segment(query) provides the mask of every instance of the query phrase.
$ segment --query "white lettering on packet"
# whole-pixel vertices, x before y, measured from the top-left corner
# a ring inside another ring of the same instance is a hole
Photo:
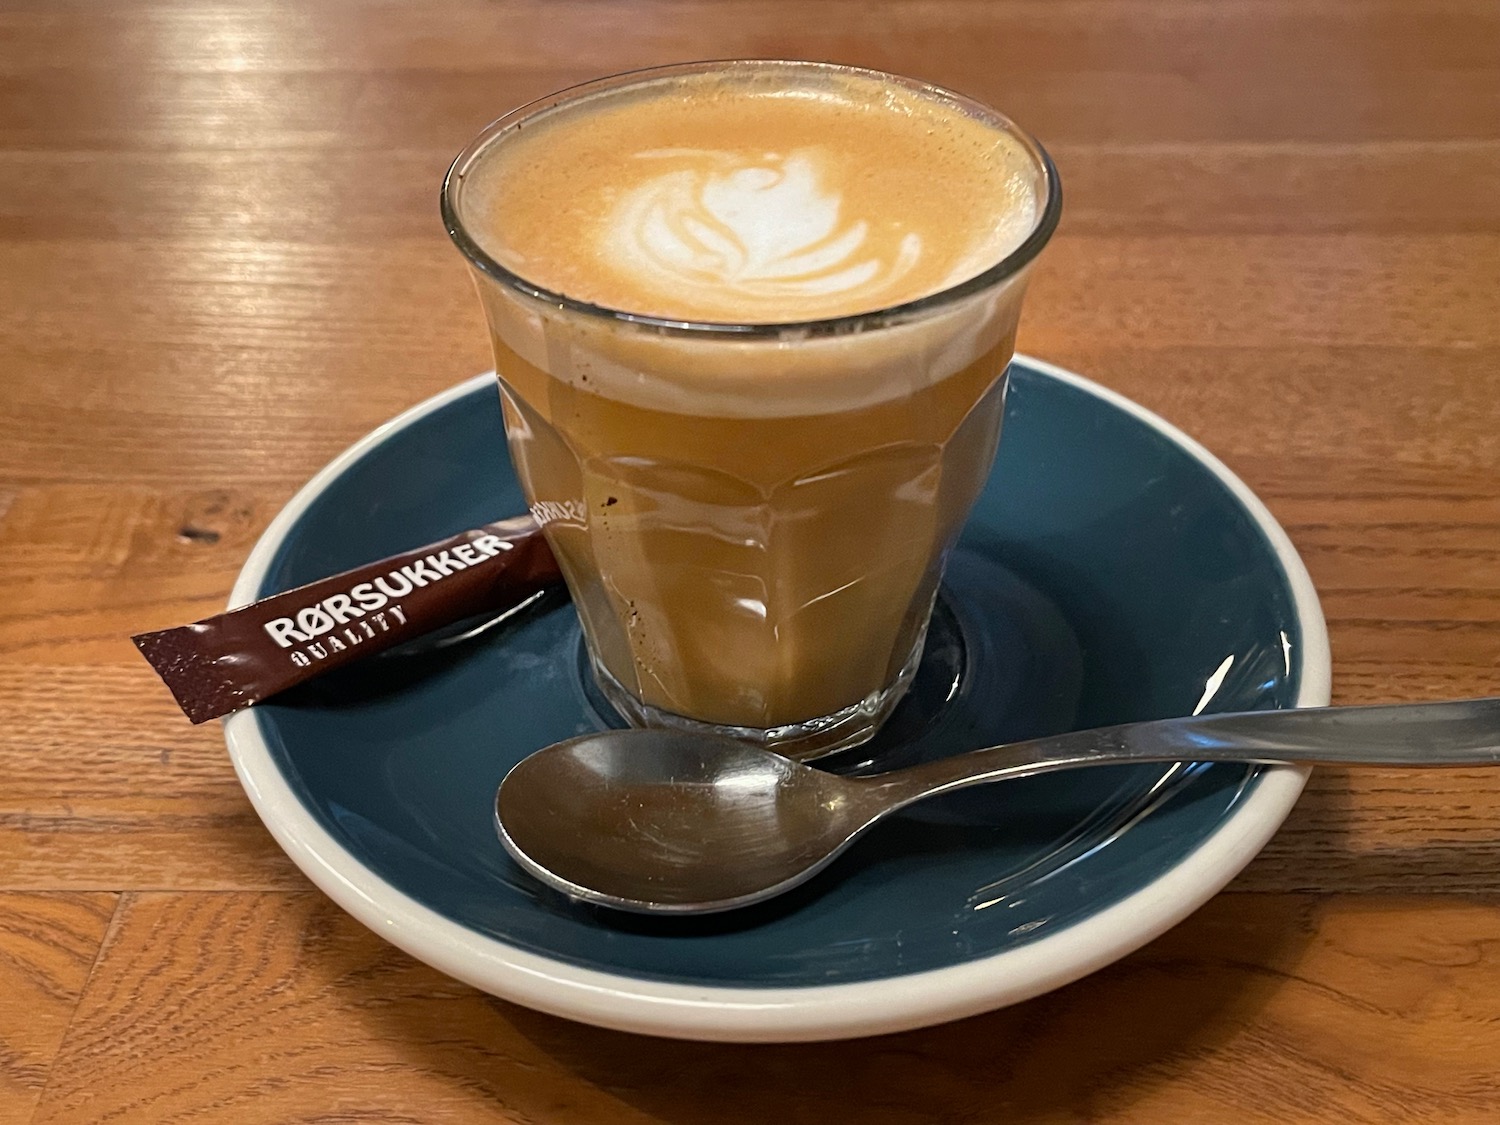
[[[636,159],[660,160],[668,169],[624,194],[604,232],[611,258],[644,274],[643,281],[722,290],[727,296],[800,297],[857,295],[860,290],[879,290],[899,278],[914,266],[923,249],[920,236],[913,231],[904,235],[887,259],[869,246],[870,223],[862,218],[842,222],[840,198],[820,181],[815,150],[801,148],[786,155],[657,148],[636,154]]]

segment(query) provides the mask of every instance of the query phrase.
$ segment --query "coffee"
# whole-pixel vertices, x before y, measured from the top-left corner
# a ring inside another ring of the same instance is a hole
[[[982,486],[996,446],[1025,270],[994,268],[1028,239],[1034,253],[1056,219],[1056,193],[1044,155],[997,116],[947,94],[874,73],[813,64],[742,63],[674,69],[604,82],[500,124],[459,160],[448,186],[449,226],[476,263],[495,350],[510,448],[534,514],[543,524],[575,598],[602,687],[633,722],[716,724],[802,748],[849,744],[869,735],[899,698],[915,667],[945,555]]]
[[[1001,259],[1031,233],[1037,212],[1036,163],[1016,139],[950,104],[863,73],[803,72],[790,85],[778,71],[693,74],[647,82],[626,94],[582,99],[541,117],[495,151],[470,178],[476,238],[501,264],[546,289],[609,308],[672,319],[742,323],[813,320],[894,306],[963,282]]]

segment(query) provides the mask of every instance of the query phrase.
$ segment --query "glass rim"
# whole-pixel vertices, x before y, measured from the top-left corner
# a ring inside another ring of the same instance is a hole
[[[1055,231],[1061,215],[1061,186],[1056,166],[1041,143],[1004,114],[972,98],[937,85],[875,69],[836,63],[802,60],[734,58],[696,61],[628,70],[567,87],[514,108],[485,127],[456,155],[442,181],[439,207],[447,234],[473,267],[503,285],[543,303],[595,318],[629,324],[663,334],[740,339],[839,335],[922,317],[989,289],[1019,273],[1035,259]],[[655,78],[701,73],[717,67],[812,69],[894,81],[913,91],[980,115],[1019,142],[1041,172],[1044,200],[1029,235],[1009,253],[971,278],[915,299],[867,311],[806,320],[743,323],[672,318],[631,312],[589,302],[541,286],[501,264],[470,234],[460,216],[457,198],[469,169],[500,137],[538,114],[592,93],[634,85]]]

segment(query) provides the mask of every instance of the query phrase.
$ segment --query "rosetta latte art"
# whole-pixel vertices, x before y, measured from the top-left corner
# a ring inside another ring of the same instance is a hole
[[[662,171],[625,191],[610,217],[605,233],[614,260],[641,274],[643,281],[716,289],[742,297],[781,298],[847,296],[883,289],[910,271],[922,253],[922,239],[914,232],[879,232],[865,219],[844,217],[841,199],[820,177],[816,150],[802,149],[784,155],[656,148],[635,157],[662,165]]]

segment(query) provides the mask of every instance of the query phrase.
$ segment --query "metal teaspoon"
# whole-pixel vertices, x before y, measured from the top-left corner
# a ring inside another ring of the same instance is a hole
[[[997,746],[870,777],[839,777],[754,746],[719,737],[664,730],[610,730],[574,738],[539,751],[510,769],[496,795],[496,826],[507,850],[532,876],[572,897],[630,912],[686,914],[718,912],[759,902],[806,882],[884,816],[928,797],[990,782],[1091,765],[1146,762],[1329,763],[1376,766],[1474,766],[1500,764],[1500,698],[1445,702],[1233,713],[1126,724]]]

